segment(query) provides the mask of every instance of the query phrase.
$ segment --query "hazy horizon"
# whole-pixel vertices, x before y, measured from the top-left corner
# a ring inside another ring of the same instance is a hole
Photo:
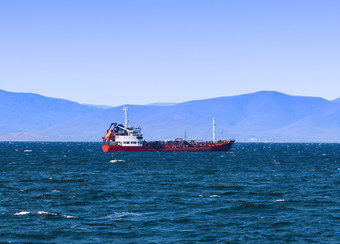
[[[107,108],[117,107],[127,105],[141,105],[162,106],[171,106],[176,104],[194,101],[202,100],[206,100],[225,97],[229,97],[246,95],[263,92],[270,92],[279,93],[290,96],[306,97],[310,97],[321,98],[331,102],[340,99],[340,95],[336,98],[331,100],[320,96],[316,96],[293,94],[295,95],[291,94],[284,93],[280,91],[276,91],[262,90],[248,93],[231,95],[227,95],[216,97],[201,98],[190,100],[184,100],[180,102],[164,101],[156,101],[152,103],[142,104],[131,104],[133,103],[125,104],[112,105],[108,104],[96,104],[80,103],[79,101],[66,99],[64,98],[56,97],[52,97],[41,94],[29,92],[5,91],[7,90],[0,89],[0,90],[11,93],[28,94],[33,94],[49,98],[62,99],[78,103],[82,105],[93,106],[104,109]]]

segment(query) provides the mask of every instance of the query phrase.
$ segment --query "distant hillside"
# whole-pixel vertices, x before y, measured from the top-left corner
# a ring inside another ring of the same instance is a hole
[[[140,124],[147,140],[161,140],[169,138],[183,137],[185,131],[189,139],[212,139],[212,117],[216,117],[217,129],[217,138],[224,138],[233,137],[240,141],[248,141],[252,140],[259,141],[340,141],[338,137],[340,130],[338,114],[340,105],[318,97],[307,97],[291,96],[276,92],[265,91],[237,96],[224,97],[193,101],[177,104],[169,107],[134,105],[129,105],[129,118],[130,124]],[[92,140],[100,139],[111,122],[123,123],[123,118],[122,106],[88,115],[77,120],[57,125],[42,132],[51,136],[68,136],[72,140],[88,138]]]
[[[309,97],[293,96],[271,91],[263,91],[249,94],[192,101],[165,106],[143,105],[127,105],[129,109],[129,123],[133,125],[140,124],[146,140],[157,140],[172,139],[178,137],[183,137],[185,131],[189,140],[193,139],[212,140],[212,118],[215,117],[217,126],[216,134],[218,139],[234,138],[238,141],[266,141],[289,142],[340,142],[340,103],[316,97]],[[11,108],[1,108],[12,116],[0,125],[1,130],[7,129],[7,135],[0,136],[0,140],[8,140],[23,137],[34,140],[62,140],[85,141],[100,141],[111,122],[123,123],[124,117],[122,106],[106,109],[93,108],[64,100],[48,98],[37,95],[29,94],[34,97],[23,99],[27,102],[11,104]],[[23,111],[22,104],[29,104],[29,111]],[[25,115],[22,119],[21,112]],[[23,134],[17,132],[28,132]]]
[[[66,100],[62,99],[50,98],[35,94],[29,93],[17,93],[0,90],[0,136],[11,133],[25,132],[34,133],[55,125],[81,117],[102,110],[97,108],[90,107]]]
[[[338,99],[333,100],[333,102],[338,103],[340,103],[340,98],[336,98]]]
[[[83,104],[81,105],[86,105],[87,106],[96,108],[107,109],[112,108],[112,106],[104,105],[99,105],[87,104]]]
[[[163,102],[161,103],[155,103],[147,104],[147,106],[172,106],[178,103]]]

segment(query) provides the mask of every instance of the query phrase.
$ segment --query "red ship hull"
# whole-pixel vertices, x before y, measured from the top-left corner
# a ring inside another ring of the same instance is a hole
[[[128,127],[127,112],[127,107],[122,108],[125,112],[125,126],[112,122],[104,137],[102,137],[103,141],[102,148],[104,152],[148,152],[152,151],[167,152],[171,152],[185,151],[189,152],[208,151],[228,151],[232,146],[235,140],[223,140],[215,141],[215,133],[213,133],[213,141],[186,141],[186,133],[185,135],[185,139],[179,138],[175,138],[174,142],[173,140],[158,141],[151,141],[147,142],[143,140],[143,136],[140,126],[134,127]],[[213,124],[215,127],[215,121],[213,118]]]
[[[104,152],[140,152],[155,151],[159,151],[163,152],[167,151],[185,151],[189,152],[206,151],[228,151],[232,146],[235,141],[231,140],[221,144],[212,144],[205,146],[186,146],[178,147],[162,148],[158,148],[147,146],[138,147],[138,146],[132,147],[134,146],[111,146],[105,144],[101,146]]]

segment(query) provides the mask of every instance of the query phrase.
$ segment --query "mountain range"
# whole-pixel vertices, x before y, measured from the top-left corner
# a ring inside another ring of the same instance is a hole
[[[176,103],[157,103],[146,105],[131,105],[127,104],[118,107],[86,105],[62,99],[50,98],[30,93],[17,93],[0,90],[0,140],[5,141],[100,141],[112,121],[124,124],[123,106],[129,107],[129,125],[141,125],[145,140],[157,140],[172,139],[186,135],[188,140],[212,140],[212,117],[216,118],[216,139],[223,139],[234,138],[238,141],[267,142],[340,142],[340,98],[332,101],[317,97],[293,96],[273,91],[263,91],[235,96],[230,96]]]

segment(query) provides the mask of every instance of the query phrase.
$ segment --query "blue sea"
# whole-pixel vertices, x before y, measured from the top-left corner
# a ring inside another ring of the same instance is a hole
[[[0,163],[1,167],[0,182],[0,242],[57,243],[271,243],[297,242],[302,243],[340,243],[340,144],[323,144],[235,143],[229,152],[180,152],[106,153],[102,152],[100,143],[16,142],[1,142],[0,147]]]

